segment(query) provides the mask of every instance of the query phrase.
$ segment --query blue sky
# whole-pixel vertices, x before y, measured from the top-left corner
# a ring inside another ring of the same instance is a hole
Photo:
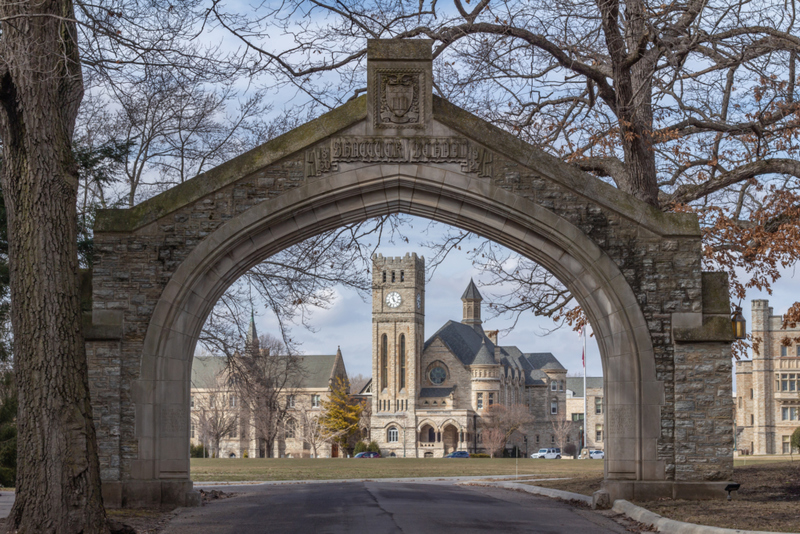
[[[302,343],[300,350],[306,354],[333,354],[340,346],[349,375],[371,375],[371,300],[364,301],[353,291],[337,287],[337,299],[331,308],[314,311],[312,322],[315,332],[310,332],[300,326],[293,327],[292,338]],[[462,303],[460,298],[472,277],[484,294],[487,290],[481,287],[481,277],[468,258],[465,251],[453,251],[438,268],[426,287],[426,306],[425,333],[426,339],[449,320],[461,321],[462,316]],[[510,332],[499,339],[502,345],[515,345],[525,352],[552,352],[571,373],[581,371],[582,342],[577,333],[566,327],[544,336],[554,325],[551,320],[530,314]],[[429,220],[410,216],[411,225],[404,226],[404,235],[409,238],[409,243],[386,244],[377,251],[385,256],[399,256],[413,252],[424,257],[429,252],[421,243],[432,240],[433,235],[425,231]],[[587,339],[587,375],[599,377],[602,373],[599,351],[592,337]],[[277,321],[265,312],[256,319],[259,332],[277,334]],[[487,314],[484,306],[484,328],[501,330],[510,327],[511,319],[497,318],[486,320]],[[440,231],[446,225],[436,225]]]
[[[340,346],[349,375],[371,375],[371,302],[362,300],[355,291],[337,287],[335,303],[328,309],[315,310],[311,321],[316,332],[311,332],[300,326],[293,327],[293,338],[301,343],[300,350],[306,354],[333,354]],[[453,251],[437,270],[426,286],[426,307],[425,334],[427,338],[449,320],[460,321],[462,312],[461,295],[472,276],[484,294],[488,291],[481,286],[482,279],[477,269],[473,267],[465,251]],[[501,338],[502,345],[515,345],[525,352],[552,352],[571,373],[580,373],[582,342],[577,333],[566,327],[547,333],[555,326],[551,320],[529,314],[522,319],[512,331]],[[800,274],[793,268],[782,269],[782,277],[774,287],[773,293],[750,291],[747,301],[741,302],[749,330],[751,324],[750,299],[767,298],[777,315],[782,313],[800,296]],[[409,251],[423,256],[430,252],[421,243],[432,240],[433,235],[426,232],[429,220],[411,217],[411,226],[405,226],[403,232],[409,239],[409,243],[386,244],[377,251],[386,256],[402,256]],[[602,369],[598,347],[593,338],[587,337],[587,376],[602,376]],[[262,312],[256,319],[259,332],[277,334],[277,324],[274,317]],[[507,329],[511,324],[511,319],[502,317],[484,320],[484,329]],[[438,225],[439,232],[446,225]]]

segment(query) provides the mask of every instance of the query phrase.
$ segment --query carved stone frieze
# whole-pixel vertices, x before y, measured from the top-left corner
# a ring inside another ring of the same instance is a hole
[[[340,163],[352,163],[357,162],[372,163],[458,163],[463,173],[474,173],[481,177],[491,177],[493,170],[493,155],[491,151],[476,145],[465,138],[453,137],[379,137],[345,136],[331,139],[329,146],[319,146],[306,152],[305,172],[307,177],[319,176],[324,173],[337,171]]]

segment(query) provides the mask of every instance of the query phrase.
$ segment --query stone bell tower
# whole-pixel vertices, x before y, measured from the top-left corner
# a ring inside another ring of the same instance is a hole
[[[403,257],[385,257],[379,254],[373,257],[372,283],[373,306],[373,396],[373,414],[413,414],[419,381],[418,372],[420,358],[424,341],[424,278],[425,274],[424,259],[414,254],[407,254]]]

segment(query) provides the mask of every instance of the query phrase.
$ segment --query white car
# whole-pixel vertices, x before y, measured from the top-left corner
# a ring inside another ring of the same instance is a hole
[[[530,458],[537,459],[561,459],[561,448],[542,448],[537,452],[532,454]]]
[[[589,458],[592,459],[604,459],[604,451],[600,450],[590,450],[589,453]]]

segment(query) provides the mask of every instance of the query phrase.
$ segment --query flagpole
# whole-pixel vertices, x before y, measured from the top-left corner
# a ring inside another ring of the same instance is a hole
[[[584,403],[584,420],[583,447],[585,450],[587,447],[588,420],[587,403],[586,371],[586,364],[585,360],[586,352],[586,325],[582,330],[583,343],[582,356],[583,369]]]

